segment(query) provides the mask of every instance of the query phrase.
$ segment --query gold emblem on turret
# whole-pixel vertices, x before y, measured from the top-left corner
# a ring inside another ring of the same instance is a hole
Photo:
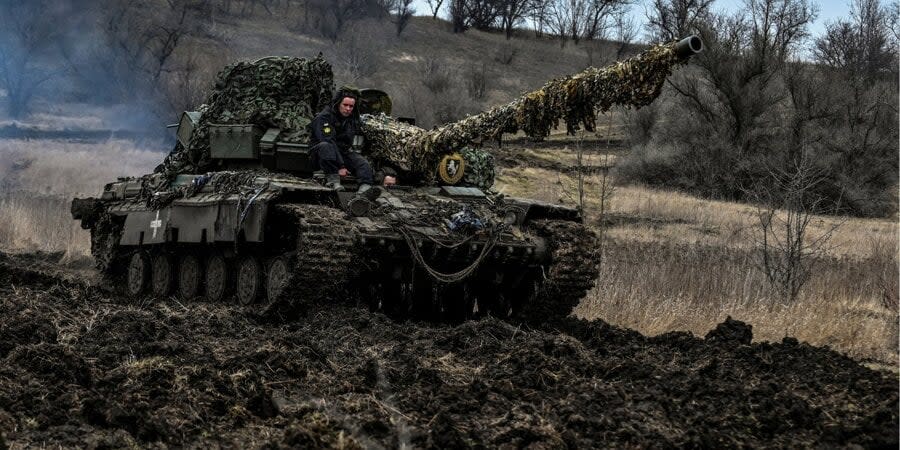
[[[451,185],[457,184],[464,177],[465,163],[464,158],[458,153],[446,154],[438,165],[438,173],[441,180],[445,183]]]

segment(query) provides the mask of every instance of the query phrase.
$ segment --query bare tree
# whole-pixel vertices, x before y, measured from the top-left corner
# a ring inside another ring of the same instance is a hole
[[[548,26],[552,33],[556,35],[560,40],[563,47],[569,38],[577,45],[581,39],[586,22],[585,18],[588,13],[588,9],[589,5],[588,0],[557,0],[550,4]]]
[[[615,60],[622,59],[636,37],[637,28],[633,20],[629,17],[628,10],[618,8],[608,20],[609,24],[588,40],[581,45],[588,58],[587,66],[596,66],[603,65]]]
[[[637,114],[642,129],[651,131],[651,136],[629,154],[616,169],[622,179],[640,180],[686,189],[703,195],[734,199],[747,198],[743,187],[760,184],[770,170],[782,170],[795,159],[790,155],[799,149],[791,145],[793,129],[804,130],[799,141],[812,138],[807,119],[801,119],[790,93],[785,86],[788,68],[800,63],[795,61],[798,51],[808,40],[808,25],[816,15],[815,8],[806,0],[747,0],[743,9],[727,15],[715,13],[697,14],[700,19],[694,24],[704,40],[705,51],[691,60],[691,67],[668,79],[666,96],[671,95],[671,101],[649,106],[646,110],[652,113],[655,108],[667,108],[650,115]],[[644,127],[643,119],[653,120],[650,127]],[[687,120],[670,120],[680,116]]]
[[[487,81],[487,71],[485,63],[481,63],[480,65],[471,65],[465,73],[465,85],[470,98],[477,100],[483,99],[486,93]]]
[[[534,27],[536,37],[542,37],[545,31],[545,28],[549,20],[549,13],[551,5],[556,0],[532,0],[531,5],[529,9],[528,16]]]
[[[709,12],[714,0],[653,0],[652,6],[646,11],[647,24],[650,40],[663,42],[681,38],[699,31],[698,25]]]
[[[900,1],[894,0],[896,1],[892,1],[888,8],[889,14],[888,20],[889,26],[890,31],[893,38],[894,42],[900,41]]]
[[[637,37],[638,28],[634,21],[624,9],[616,15],[614,23],[615,31],[615,41],[617,41],[615,56],[616,61],[624,57],[628,49]]]
[[[561,39],[563,46],[569,38],[577,45],[583,40],[596,40],[604,38],[610,25],[610,19],[623,12],[630,0],[551,0],[547,11],[548,23],[551,32]]]
[[[850,20],[828,24],[824,35],[816,40],[813,51],[818,60],[830,67],[851,73],[866,80],[873,80],[891,75],[891,71],[896,69],[897,52],[896,48],[897,38],[891,36],[890,20],[892,16],[879,0],[852,0]]]
[[[582,38],[587,40],[602,39],[606,36],[607,29],[610,25],[609,20],[626,11],[624,7],[628,4],[628,0],[589,0],[585,17],[585,22],[582,34]]]
[[[822,181],[821,174],[805,158],[791,169],[784,171],[772,171],[764,189],[755,192],[760,203],[757,212],[758,223],[756,241],[760,259],[760,268],[771,285],[785,302],[794,302],[812,274],[816,259],[824,254],[829,240],[841,223],[833,224],[817,235],[812,235],[810,226],[815,213],[822,213],[822,199],[814,194],[816,185]]]
[[[501,27],[505,34],[507,40],[511,38],[514,28],[522,22],[532,6],[532,0],[499,0],[499,16]]]
[[[426,4],[427,4],[432,14],[432,19],[435,20],[437,19],[437,16],[445,0],[426,0]]]
[[[169,8],[161,12],[156,20],[148,20],[143,8],[111,1],[105,6],[108,13],[104,30],[106,38],[121,64],[126,65],[125,69],[140,77],[147,79],[153,85],[167,69],[167,64],[181,41],[192,29],[193,25],[188,17],[189,5],[185,2],[168,2]],[[143,5],[148,7],[153,5]]]
[[[12,118],[19,118],[27,114],[30,102],[40,86],[62,71],[41,66],[39,60],[51,51],[55,43],[61,36],[61,23],[64,23],[58,5],[51,1],[42,0],[31,2],[23,2],[8,0],[1,0],[0,5],[0,88],[6,91],[7,100],[6,111]]]
[[[394,21],[397,36],[401,35],[403,31],[409,23],[416,11],[411,6],[413,0],[397,0],[391,11],[394,13],[393,23]]]
[[[467,0],[467,13],[472,27],[484,31],[495,29],[500,14],[500,10],[503,0]]]
[[[338,40],[334,54],[337,71],[344,82],[354,84],[375,74],[378,70],[382,55],[379,39],[373,35],[372,30],[360,29],[346,33]]]
[[[707,129],[721,132],[741,155],[748,155],[754,150],[763,149],[770,134],[756,132],[776,109],[785,94],[778,88],[777,79],[792,53],[807,37],[807,26],[815,16],[815,10],[804,0],[747,0],[748,18],[741,13],[731,16],[718,16],[701,29],[709,49],[699,55],[695,62],[705,71],[708,83],[692,78],[670,81],[670,85],[688,101],[684,104],[708,124]]]
[[[202,52],[196,45],[183,48],[179,59],[172,63],[168,72],[160,87],[162,100],[165,100],[163,115],[167,112],[175,113],[192,110],[205,101],[213,85],[217,70],[228,63],[231,59],[230,53],[224,49],[218,52]]]
[[[453,68],[449,66],[446,61],[435,57],[427,57],[417,66],[418,76],[422,83],[428,90],[431,94],[439,94],[449,90],[452,86],[457,74]]]
[[[379,11],[384,12],[384,5],[378,3],[374,0],[304,0],[304,7],[308,13],[307,17],[310,22],[311,26],[319,30],[320,34],[335,43],[348,24],[354,21],[371,16]]]
[[[598,253],[602,261],[604,253],[607,228],[607,215],[611,207],[611,203],[616,191],[610,172],[613,163],[611,159],[612,148],[611,147],[612,121],[612,116],[609,112],[603,113],[607,117],[606,132],[606,140],[604,152],[601,161],[601,170],[599,175],[598,186],[599,207],[598,214],[599,231],[598,236]]]
[[[195,18],[204,10],[204,3],[196,0],[168,0],[164,2],[150,1],[127,3],[108,0],[96,5],[94,16],[98,22],[99,40],[105,44],[85,53],[83,49],[67,55],[75,72],[96,90],[102,89],[110,101],[140,103],[160,117],[168,120],[189,104],[189,99],[179,97],[202,89],[199,81],[211,79],[212,74],[203,72],[200,66],[211,58],[197,51],[185,49],[189,36],[199,31],[202,23]],[[195,81],[187,78],[201,73],[205,75]]]
[[[823,152],[833,165],[828,185],[830,190],[844,192],[844,201],[848,208],[858,213],[871,214],[876,211],[890,211],[895,201],[882,193],[897,183],[896,169],[898,133],[897,85],[898,67],[897,39],[891,31],[888,11],[876,0],[855,0],[851,5],[850,19],[829,24],[824,35],[815,41],[814,54],[824,67],[822,76],[814,85],[829,93],[830,114],[824,116],[821,127],[825,132],[821,138]]]
[[[579,129],[575,143],[575,173],[576,193],[578,197],[576,201],[578,208],[582,215],[586,214],[586,185],[587,165],[585,159],[585,131]]]
[[[506,42],[506,43],[499,45],[494,54],[494,60],[499,63],[503,65],[510,65],[519,53],[519,47],[515,45],[511,42]]]
[[[453,33],[463,33],[470,27],[470,23],[468,4],[468,0],[450,0],[448,8]]]

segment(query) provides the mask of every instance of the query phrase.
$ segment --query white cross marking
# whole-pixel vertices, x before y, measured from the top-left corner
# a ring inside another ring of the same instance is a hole
[[[156,238],[157,230],[159,228],[162,226],[162,222],[159,217],[160,213],[161,212],[157,211],[155,220],[151,220],[150,226],[153,230],[153,238]]]

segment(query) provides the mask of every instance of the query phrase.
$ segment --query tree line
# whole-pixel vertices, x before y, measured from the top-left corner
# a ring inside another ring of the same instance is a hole
[[[425,0],[433,19],[442,13],[448,18],[454,33],[461,33],[471,28],[486,31],[502,31],[509,40],[519,28],[530,28],[538,37],[548,34],[558,37],[563,44],[570,40],[576,44],[583,40],[600,39],[605,38],[610,28],[622,20],[628,20],[626,14],[633,1],[629,0]]]
[[[745,0],[745,8],[730,14],[711,11],[712,0],[656,0],[648,30],[660,41],[697,32],[704,40],[707,49],[692,60],[690,67],[670,78],[663,98],[651,106],[628,114],[629,137],[632,150],[617,169],[623,179],[681,189],[714,198],[752,200],[789,195],[772,190],[785,179],[804,179],[803,206],[814,206],[821,212],[883,217],[897,212],[898,152],[898,3],[886,4],[878,0],[852,0],[850,16],[828,24],[822,36],[811,36],[808,25],[816,18],[817,8],[806,0]]]

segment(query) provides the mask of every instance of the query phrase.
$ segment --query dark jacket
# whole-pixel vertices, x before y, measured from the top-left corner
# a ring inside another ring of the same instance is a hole
[[[355,94],[348,94],[338,89],[333,98],[330,105],[319,112],[310,125],[310,147],[322,142],[327,142],[335,144],[341,152],[347,152],[352,148],[353,140],[360,127],[360,120],[358,111],[360,100]],[[343,98],[348,96],[355,98],[357,103],[352,115],[346,118],[341,116],[338,108]]]

